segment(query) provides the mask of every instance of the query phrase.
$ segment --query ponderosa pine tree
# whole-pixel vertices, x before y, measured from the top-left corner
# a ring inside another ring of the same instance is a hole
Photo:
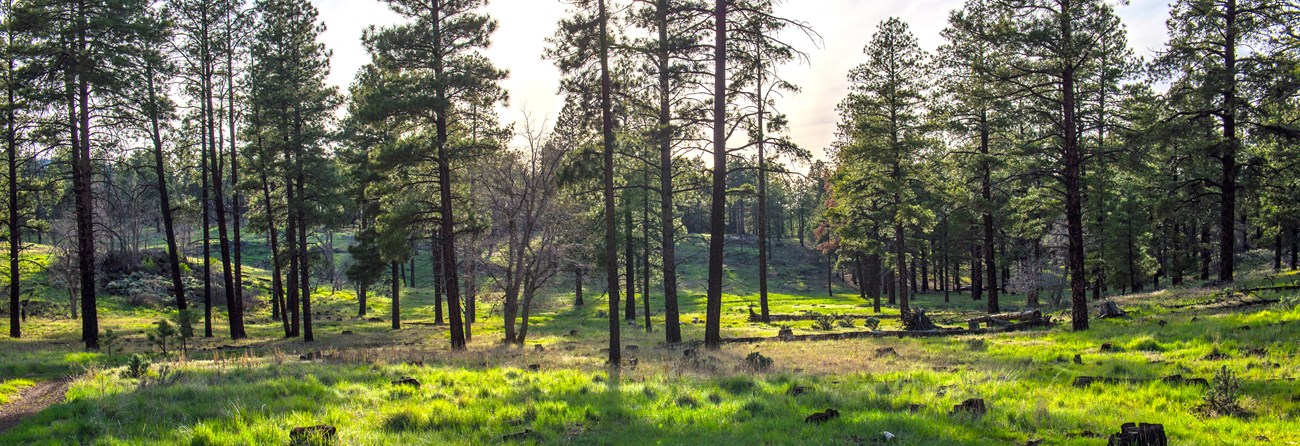
[[[1237,238],[1239,180],[1244,128],[1255,122],[1252,110],[1260,101],[1259,93],[1267,90],[1261,83],[1268,82],[1269,76],[1257,76],[1276,57],[1269,54],[1277,48],[1266,42],[1288,14],[1294,14],[1295,6],[1280,0],[1181,0],[1172,3],[1168,23],[1170,42],[1154,63],[1154,68],[1163,78],[1176,80],[1168,94],[1172,97],[1191,96],[1196,100],[1174,103],[1193,105],[1197,108],[1177,110],[1179,116],[1194,119],[1204,116],[1212,116],[1221,123],[1220,138],[1206,156],[1219,164],[1218,177],[1201,179],[1201,183],[1216,191],[1219,198],[1218,281],[1233,281]]]
[[[919,178],[924,170],[922,152],[926,144],[926,124],[923,105],[929,85],[926,61],[928,57],[904,22],[895,17],[881,23],[865,50],[869,60],[849,73],[850,94],[841,104],[840,139],[837,156],[838,169],[833,182],[837,206],[844,207],[835,213],[848,223],[840,228],[842,238],[871,249],[883,247],[884,243],[856,240],[867,236],[867,229],[851,224],[859,219],[850,216],[875,214],[871,219],[888,231],[900,311],[905,315],[910,312],[908,285],[908,229],[922,224],[930,218],[920,201]]]
[[[402,156],[394,155],[390,160],[404,159],[419,164],[431,164],[434,168],[428,173],[436,177],[438,198],[436,223],[440,260],[449,270],[457,264],[456,225],[452,171],[453,159],[467,149],[452,139],[450,126],[455,109],[474,95],[501,98],[499,94],[483,94],[500,90],[498,82],[506,76],[478,52],[489,44],[497,23],[479,10],[486,4],[486,0],[386,0],[392,10],[410,19],[411,23],[368,30],[362,39],[372,56],[375,84],[366,91],[372,95],[357,99],[364,105],[357,110],[358,120],[400,122],[413,129],[407,139],[419,138],[423,144],[401,144],[413,152]],[[450,273],[440,277],[448,301],[451,347],[458,350],[466,347],[458,274]],[[398,219],[409,224],[417,223],[419,216]],[[421,212],[417,205],[412,211]]]
[[[596,102],[600,110],[601,133],[602,137],[601,154],[602,171],[601,175],[604,215],[604,248],[601,253],[600,262],[606,271],[606,293],[608,297],[609,339],[608,365],[615,368],[621,366],[621,352],[619,330],[619,283],[614,175],[615,132],[613,110],[613,89],[610,70],[610,49],[612,45],[607,0],[580,0],[574,2],[571,16],[561,21],[556,36],[551,39],[547,54],[567,77],[561,86],[571,94],[586,99],[591,87],[598,86],[599,95],[595,101],[582,101],[586,103]]]
[[[263,134],[264,166],[258,167],[278,174],[278,178],[267,178],[267,182],[282,181],[284,194],[287,250],[289,265],[287,303],[293,335],[298,334],[298,317],[300,313],[304,341],[313,341],[307,234],[318,218],[314,213],[316,203],[324,202],[331,189],[327,175],[333,164],[326,159],[324,143],[329,135],[327,125],[331,120],[338,101],[335,89],[324,84],[329,65],[329,52],[317,40],[324,27],[317,20],[317,10],[304,0],[259,0],[254,7],[259,21],[250,51],[253,60],[250,65],[249,96]]]

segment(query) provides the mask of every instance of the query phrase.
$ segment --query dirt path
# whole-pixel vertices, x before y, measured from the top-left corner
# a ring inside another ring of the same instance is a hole
[[[61,379],[42,382],[23,390],[18,397],[0,407],[0,433],[3,433],[14,427],[27,418],[53,405],[64,401],[66,392],[71,381],[70,377]]]

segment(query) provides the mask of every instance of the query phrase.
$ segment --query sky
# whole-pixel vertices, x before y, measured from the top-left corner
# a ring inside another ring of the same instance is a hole
[[[807,63],[794,63],[780,68],[780,75],[803,90],[777,100],[777,108],[789,117],[791,139],[821,159],[833,139],[837,117],[835,106],[848,92],[847,72],[865,60],[863,49],[878,24],[890,17],[898,17],[907,22],[925,50],[934,51],[941,43],[940,32],[946,25],[949,12],[961,6],[962,0],[787,0],[776,9],[779,16],[808,23],[820,36],[819,40],[790,36],[795,46],[809,55]],[[563,99],[558,92],[560,74],[551,61],[542,58],[546,38],[554,34],[556,23],[565,13],[567,6],[562,0],[491,0],[485,11],[499,22],[492,46],[484,52],[497,66],[509,70],[510,74],[502,85],[510,94],[510,103],[499,111],[502,123],[521,122],[526,111],[535,119],[553,118],[560,110]],[[332,52],[331,71],[327,81],[345,91],[357,72],[369,59],[359,40],[366,27],[396,23],[402,20],[379,0],[312,0],[326,26],[321,39]],[[1116,8],[1128,28],[1130,45],[1137,56],[1150,58],[1167,41],[1168,0],[1132,0]]]

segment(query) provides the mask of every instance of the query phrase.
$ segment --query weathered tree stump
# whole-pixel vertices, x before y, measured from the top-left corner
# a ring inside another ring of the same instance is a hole
[[[788,327],[781,327],[778,332],[778,337],[782,340],[793,340],[794,338],[793,330]]]
[[[293,428],[290,432],[290,436],[291,444],[304,446],[309,445],[325,445],[332,444],[336,438],[337,434],[337,429],[330,425],[322,424],[313,426]]]
[[[1114,302],[1108,300],[1099,305],[1098,310],[1099,318],[1105,319],[1109,318],[1127,317],[1127,313],[1119,308]]]
[[[1129,422],[1122,425],[1119,433],[1113,434],[1109,437],[1108,446],[1168,446],[1168,441],[1162,425],[1145,423],[1137,424]]]
[[[1083,363],[1082,359],[1081,354],[1075,354],[1073,358],[1073,363],[1077,365],[1082,365]]]
[[[923,308],[918,307],[906,314],[902,315],[901,319],[906,330],[913,331],[937,330],[938,328],[925,313]]]
[[[949,415],[954,416],[961,414],[968,414],[978,418],[984,416],[987,412],[987,407],[985,402],[983,399],[975,398],[964,400],[960,405],[955,405]]]
[[[829,408],[824,411],[812,414],[805,418],[805,423],[816,424],[823,423],[839,417],[839,412],[833,408]]]
[[[794,385],[787,391],[787,395],[792,396],[799,396],[807,393],[808,389],[807,387],[799,385]]]

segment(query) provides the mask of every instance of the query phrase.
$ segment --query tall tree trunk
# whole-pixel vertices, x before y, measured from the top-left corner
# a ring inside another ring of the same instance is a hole
[[[90,68],[87,62],[74,57],[72,70],[76,75],[77,94],[76,117],[77,125],[73,126],[78,135],[72,142],[73,180],[77,221],[78,259],[82,321],[82,338],[88,350],[99,350],[98,318],[95,283],[94,235],[90,130],[90,88],[86,73]],[[76,46],[79,54],[86,54],[88,49],[87,35],[89,26],[86,0],[78,0],[74,17],[77,21]]]
[[[1290,241],[1290,270],[1296,270],[1299,265],[1298,264],[1300,260],[1300,225],[1293,224],[1290,234],[1291,234]]]
[[[1211,265],[1210,229],[1208,224],[1202,224],[1200,227],[1200,245],[1199,243],[1201,264],[1200,281],[1209,280]]]
[[[391,329],[396,330],[401,329],[400,294],[401,284],[399,273],[399,262],[394,261],[390,263],[391,277]]]
[[[650,254],[650,223],[649,218],[650,180],[649,165],[643,171],[642,218],[642,245],[640,261],[642,268],[642,299],[645,330],[648,334],[652,332],[650,304],[650,277],[651,273]]]
[[[981,300],[983,295],[983,282],[984,278],[983,267],[981,252],[981,248],[977,245],[972,247],[971,251],[971,273],[970,275],[972,300]]]
[[[1000,313],[997,284],[997,268],[994,249],[994,238],[995,232],[992,205],[991,159],[987,113],[981,110],[980,119],[981,183],[981,196],[983,208],[982,219],[983,238],[982,242],[983,254],[988,285],[987,310],[990,314]]]
[[[1219,281],[1230,282],[1234,279],[1235,212],[1237,190],[1237,162],[1238,140],[1236,126],[1236,116],[1238,100],[1236,91],[1237,35],[1236,23],[1237,19],[1237,0],[1227,0],[1227,9],[1224,13],[1225,20],[1223,58],[1225,74],[1224,79],[1225,83],[1223,113],[1223,144],[1221,156],[1221,177],[1219,183],[1221,187],[1220,220],[1220,246]]]
[[[722,299],[722,277],[724,273],[724,253],[727,158],[726,139],[726,84],[727,2],[723,0],[715,0],[714,15],[714,62],[713,119],[713,166],[709,260],[708,283],[706,309],[705,346],[712,349],[721,348],[720,322]]]
[[[444,289],[447,294],[451,344],[452,350],[463,350],[467,347],[463,324],[457,268],[455,236],[454,226],[455,222],[454,208],[452,200],[452,186],[449,154],[447,148],[449,107],[446,92],[446,85],[440,82],[435,87],[435,96],[438,109],[435,116],[437,161],[440,208],[440,232],[443,263],[447,272],[444,276]],[[434,71],[437,79],[445,79],[443,55],[440,51],[434,53]],[[442,42],[442,20],[432,20],[435,42]],[[433,6],[433,17],[441,16],[441,2],[434,1]]]
[[[601,76],[601,86],[600,97],[602,120],[603,195],[604,205],[605,245],[604,252],[607,284],[609,328],[609,341],[608,366],[619,367],[621,363],[621,351],[619,335],[618,306],[619,290],[617,262],[613,168],[613,153],[615,141],[613,127],[611,79],[608,60],[609,40],[607,25],[608,19],[605,0],[598,0],[598,12],[599,52]]]
[[[297,242],[298,220],[294,215],[295,199],[296,194],[291,181],[285,181],[285,188],[287,208],[285,216],[286,226],[285,241],[288,247],[289,263],[286,307],[290,321],[291,336],[296,337],[300,335],[300,296],[299,271],[302,267],[300,253]]]
[[[146,82],[150,111],[150,132],[154,162],[154,171],[157,181],[160,209],[168,252],[169,268],[175,300],[178,311],[183,311],[187,309],[186,295],[181,274],[180,261],[174,229],[173,213],[171,207],[165,167],[161,123],[159,117],[159,103],[156,88],[156,81],[154,69],[151,65],[148,70]],[[16,199],[13,180],[11,180],[10,196]],[[11,161],[11,178],[13,174],[13,166]],[[11,217],[17,217],[11,209]],[[15,230],[11,230],[11,234],[18,234]]]
[[[234,23],[228,23],[226,27],[226,42],[227,46],[226,59],[227,100],[231,166],[230,171],[230,180],[232,200],[231,216],[233,220],[232,228],[233,232],[233,284],[234,308],[238,309],[240,319],[239,326],[239,337],[246,337],[246,332],[243,324],[244,310],[242,272],[242,250],[241,227],[242,222],[241,195],[239,191],[239,166],[238,151],[236,141],[237,129],[236,125],[237,117],[237,110],[235,104],[235,90],[233,61],[235,50],[234,45],[235,39],[231,32]],[[237,11],[227,9],[227,20],[233,22],[234,18],[229,15]]]
[[[585,304],[583,298],[583,273],[581,268],[574,268],[575,297],[576,295],[575,306],[580,307]]]
[[[874,313],[881,313],[881,260],[880,255],[875,253],[867,255],[865,273],[866,287],[868,295],[872,300]]]
[[[435,230],[431,237],[430,256],[434,280],[435,314],[435,325],[444,325],[443,302],[444,293],[443,286],[444,276],[448,272],[444,269],[442,247],[438,242],[440,237]]]
[[[302,307],[303,331],[303,340],[310,343],[315,340],[312,328],[313,316],[311,308],[311,294],[313,290],[310,280],[310,254],[307,241],[308,226],[306,220],[306,212],[304,202],[307,196],[305,189],[305,172],[300,168],[297,173],[296,185],[300,202],[295,211],[298,222],[298,251],[300,259],[299,272],[300,277],[299,281]]]
[[[22,223],[20,219],[20,205],[18,193],[19,181],[17,168],[18,162],[15,93],[17,86],[14,76],[15,67],[14,56],[6,57],[7,68],[6,91],[7,95],[6,110],[6,138],[8,205],[7,225],[9,232],[9,292],[10,338],[21,338],[21,283],[20,264]],[[7,31],[6,36],[6,47],[13,44],[12,31]],[[184,296],[182,292],[178,297],[178,307],[184,309]],[[12,11],[13,1],[9,0],[5,11]],[[168,229],[170,234],[170,213],[164,212],[169,225]],[[169,236],[170,245],[174,250],[174,239]],[[165,201],[166,193],[164,188],[161,193]],[[150,77],[150,92],[152,93],[152,77]],[[175,264],[174,253],[171,261]]]
[[[624,234],[625,242],[624,246],[625,250],[625,262],[626,298],[624,312],[624,318],[631,324],[635,324],[636,314],[636,262],[633,233],[632,213],[630,200],[625,196]]]
[[[285,301],[282,274],[282,259],[280,254],[277,227],[274,216],[274,208],[270,192],[270,183],[265,172],[260,172],[259,175],[266,209],[267,225],[272,268],[272,274],[273,314],[273,318],[277,316],[283,326],[286,338],[294,335],[289,319]]]
[[[1062,85],[1063,95],[1061,103],[1063,118],[1063,133],[1064,181],[1066,200],[1066,219],[1068,238],[1067,262],[1070,276],[1072,311],[1072,326],[1074,330],[1085,330],[1089,327],[1086,290],[1087,284],[1085,273],[1082,210],[1081,175],[1080,170],[1083,158],[1078,145],[1075,91],[1075,67],[1066,65],[1062,72]],[[1063,0],[1061,6],[1060,23],[1063,41],[1072,42],[1073,36],[1071,6],[1070,0]]]
[[[656,21],[659,43],[657,56],[658,60],[659,110],[658,114],[660,175],[661,250],[665,312],[665,342],[672,344],[681,342],[680,315],[678,300],[676,263],[675,256],[675,232],[676,226],[673,205],[674,196],[673,181],[672,139],[675,132],[671,123],[670,82],[668,69],[671,63],[668,50],[669,0],[657,0],[657,10]]]
[[[765,98],[763,94],[763,77],[762,52],[761,47],[755,51],[754,55],[757,61],[757,80],[756,85],[757,109],[757,138],[758,172],[756,229],[758,240],[758,273],[760,306],[763,323],[771,323],[768,299],[768,257],[767,248],[768,226],[766,159],[765,146]],[[763,38],[760,32],[759,39]]]

